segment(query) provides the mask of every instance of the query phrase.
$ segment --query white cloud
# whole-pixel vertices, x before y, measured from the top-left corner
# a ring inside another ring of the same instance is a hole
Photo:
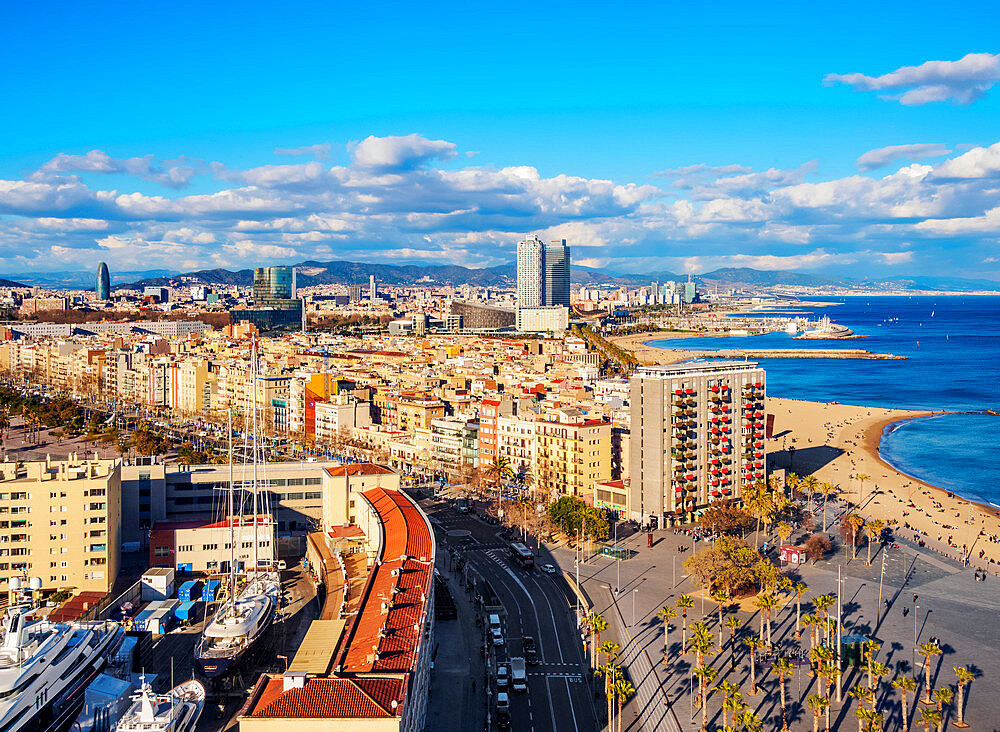
[[[453,143],[443,140],[430,140],[417,133],[404,136],[396,136],[380,137],[370,136],[356,145],[353,150],[354,161],[357,165],[368,168],[386,170],[410,170],[420,167],[434,159],[445,160],[453,159],[457,153],[457,146]]]
[[[941,179],[976,179],[1000,177],[1000,142],[988,147],[976,147],[955,158],[945,161],[934,168],[934,176]]]
[[[900,159],[916,161],[932,157],[939,157],[947,154],[951,151],[944,145],[939,143],[919,143],[913,144],[894,145],[870,150],[860,156],[855,163],[860,171],[868,171],[884,167]]]
[[[45,163],[31,176],[33,180],[46,181],[66,173],[121,174],[130,175],[174,189],[180,189],[188,186],[191,179],[205,171],[203,162],[182,157],[168,161],[156,161],[152,155],[125,159],[112,157],[104,151],[93,150],[83,155],[77,155],[61,153]]]
[[[958,104],[967,105],[983,97],[986,91],[1000,81],[1000,54],[970,53],[956,61],[928,61],[918,66],[905,66],[880,76],[870,76],[860,73],[828,74],[823,81],[828,84],[844,83],[862,91],[886,90],[898,93],[883,96],[888,99],[894,99],[905,105],[920,105],[932,102],[952,101]]]
[[[331,149],[331,143],[321,143],[308,146],[304,146],[291,148],[285,147],[275,147],[274,154],[280,156],[310,156],[320,160],[325,160],[329,158]]]

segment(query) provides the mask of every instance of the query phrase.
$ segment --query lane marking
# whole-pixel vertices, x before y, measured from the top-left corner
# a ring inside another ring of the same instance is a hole
[[[579,728],[577,724],[576,717],[575,709],[572,700],[572,694],[570,690],[569,684],[569,680],[564,677],[564,682],[566,689],[567,697],[569,701],[571,709],[571,717],[573,720],[574,728],[575,732],[579,732]]]
[[[548,701],[550,712],[553,732],[556,732],[559,728],[556,722],[554,707],[552,701],[552,694],[548,678],[546,678],[545,681],[547,694],[546,695]]]

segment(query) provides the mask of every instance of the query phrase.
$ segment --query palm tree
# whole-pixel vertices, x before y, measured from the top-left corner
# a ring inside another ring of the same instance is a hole
[[[956,709],[958,720],[952,724],[959,728],[965,728],[969,726],[964,721],[964,714],[963,710],[964,702],[964,692],[965,686],[969,684],[974,680],[975,676],[967,667],[957,666],[953,667],[957,678],[958,698]]]
[[[875,694],[870,688],[863,686],[856,686],[848,692],[849,695],[858,698],[859,708],[863,708],[866,703],[868,704],[870,708],[874,709],[875,698]],[[859,716],[859,732],[860,732],[861,722],[863,721]]]
[[[749,692],[749,696],[756,696],[757,692],[756,677],[756,660],[755,651],[763,645],[762,639],[752,634],[743,640],[744,644],[749,648],[750,664],[750,680],[751,688]]]
[[[621,732],[622,708],[624,704],[631,696],[635,694],[635,690],[632,684],[623,677],[619,677],[614,681],[613,686],[618,705],[618,730]]]
[[[867,523],[866,527],[868,556],[867,557],[867,565],[871,566],[871,554],[872,542],[879,538],[882,532],[885,527],[885,523],[881,520],[877,519],[870,519]]]
[[[792,496],[794,498],[799,488],[802,478],[793,472],[789,472],[786,476],[786,481],[785,481],[789,488]]]
[[[668,662],[669,650],[669,621],[677,615],[676,610],[668,606],[662,606],[657,612],[657,617],[663,621],[664,633],[664,642],[663,663],[665,666]]]
[[[736,721],[741,727],[743,732],[762,732],[763,728],[763,722],[751,709],[744,709],[739,715]]]
[[[948,688],[937,688],[934,693],[934,698],[936,702],[938,713],[941,715],[942,721],[939,725],[939,732],[943,726],[944,712],[944,706],[950,704],[953,699],[953,692]]]
[[[913,679],[908,676],[900,676],[892,681],[892,686],[900,690],[901,694],[902,716],[902,726],[903,732],[908,732],[908,728],[909,718],[907,700],[907,693],[916,693],[917,684]]]
[[[924,732],[930,732],[930,726],[933,724],[938,726],[941,722],[941,714],[935,708],[927,707],[920,707],[919,710],[920,720],[924,727]]]
[[[815,608],[821,615],[823,621],[825,622],[829,617],[829,609],[836,603],[836,599],[831,593],[813,598],[812,602]]]
[[[757,519],[757,524],[755,534],[755,542],[754,549],[758,549],[761,522],[768,507],[770,493],[766,485],[763,481],[758,479],[749,487],[744,490],[743,497],[744,506],[748,513]]]
[[[809,475],[800,479],[799,484],[800,490],[808,495],[809,500],[808,505],[808,509],[811,514],[812,510],[813,500],[818,484],[818,479],[813,475]]]
[[[873,688],[873,675],[872,666],[874,663],[875,654],[880,647],[879,643],[873,640],[866,640],[862,646],[864,659],[865,659],[868,677],[868,687],[869,689]]]
[[[931,695],[930,672],[930,657],[942,654],[942,649],[932,642],[927,642],[920,645],[916,652],[924,657],[925,686],[923,703],[928,704],[932,703]]]
[[[689,595],[685,594],[680,596],[675,603],[676,607],[682,611],[682,649],[687,647],[686,633],[687,629],[687,610],[693,608],[694,606],[693,598]]]
[[[788,732],[786,709],[785,678],[786,676],[790,678],[794,674],[795,668],[789,660],[785,658],[780,658],[772,664],[772,669],[778,677],[782,720],[782,732]]]
[[[698,704],[701,710],[702,720],[701,732],[707,732],[707,694],[708,686],[714,681],[719,671],[710,665],[699,665],[694,669],[694,673],[699,682],[699,695]]]
[[[724,605],[731,599],[729,593],[722,589],[712,592],[711,599],[718,603],[719,623],[718,652],[721,653],[723,646],[723,635],[722,630],[724,621],[723,617],[724,609]]]
[[[619,667],[611,663],[600,665],[594,675],[603,675],[605,682],[605,693],[608,704],[608,724],[609,730],[613,729],[614,721],[614,708],[613,704],[615,696],[613,685],[619,674]]]
[[[589,627],[593,636],[591,648],[592,650],[592,666],[596,666],[597,662],[597,656],[596,658],[597,649],[600,645],[600,635],[608,628],[608,623],[600,613],[592,612],[583,619]]]
[[[599,647],[598,651],[604,654],[605,660],[607,663],[611,663],[613,659],[617,659],[620,648],[619,644],[613,641],[606,641]]]
[[[728,711],[734,707],[730,704],[731,700],[738,700],[739,704],[742,704],[741,693],[741,685],[724,679],[715,687],[714,692],[723,694],[723,702],[721,706],[723,726],[727,725]],[[734,709],[734,719],[736,713]]]
[[[776,532],[784,545],[788,540],[792,532],[792,525],[783,521],[776,526]]]
[[[512,465],[508,457],[501,455],[497,455],[488,463],[484,470],[485,477],[493,482],[497,492],[497,504],[500,504],[502,492],[502,481],[505,479],[512,480],[515,475]]]
[[[706,655],[713,653],[714,635],[708,628],[704,622],[699,621],[692,626],[693,633],[691,641],[691,648],[696,655],[696,665],[704,665],[704,660]]]
[[[856,543],[859,532],[864,523],[864,518],[856,513],[851,513],[847,518],[847,522],[851,529],[852,547],[852,559],[856,559]]]
[[[872,689],[877,693],[882,679],[890,675],[892,670],[885,664],[880,662],[872,662],[869,668],[869,673],[873,683]]]
[[[769,593],[765,593],[760,595],[756,598],[754,604],[761,610],[761,633],[763,637],[766,631],[766,644],[771,645],[771,619],[772,613],[779,603],[778,598],[774,595]]]
[[[855,715],[858,719],[859,723],[859,732],[882,732],[884,723],[883,716],[873,709],[865,709],[860,707],[855,710]]]
[[[865,480],[870,480],[871,476],[865,473],[859,473],[854,476],[859,480],[860,485],[859,488],[859,506],[863,496],[863,484]]]
[[[818,694],[810,694],[807,699],[807,703],[813,714],[813,732],[818,732],[819,728],[819,719],[823,716],[824,712],[829,706],[830,702],[826,697]]]
[[[729,629],[730,633],[731,662],[731,666],[734,670],[736,663],[735,656],[735,635],[737,630],[741,627],[742,623],[741,619],[737,615],[732,615],[726,619],[725,625]]]
[[[823,528],[822,530],[825,534],[827,530],[827,505],[829,496],[837,492],[837,490],[835,486],[828,482],[824,482],[817,485],[817,490],[824,496],[823,511]]]
[[[796,595],[796,622],[795,637],[797,638],[801,637],[801,600],[804,593],[808,591],[808,586],[801,582],[797,582],[792,585],[791,590]]]
[[[817,627],[821,621],[819,616],[810,613],[803,616],[802,619],[802,626],[807,629],[808,629],[810,638],[810,653],[816,646],[816,641]]]

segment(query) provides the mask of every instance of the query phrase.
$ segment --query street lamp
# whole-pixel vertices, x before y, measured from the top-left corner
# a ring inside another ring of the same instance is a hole
[[[638,588],[634,588],[632,595],[632,626],[636,625],[635,624],[635,603],[636,595],[638,591]]]

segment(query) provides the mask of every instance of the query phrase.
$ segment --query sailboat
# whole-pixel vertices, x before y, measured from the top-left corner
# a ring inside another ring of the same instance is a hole
[[[176,686],[164,695],[155,695],[143,676],[140,688],[132,698],[134,703],[115,725],[115,732],[192,732],[203,710],[206,694],[206,688],[196,680],[185,681]]]
[[[236,544],[233,496],[234,487],[233,474],[232,416],[230,410],[229,425],[229,502],[230,554],[228,588],[228,595],[205,628],[196,649],[196,662],[201,673],[210,678],[220,676],[237,663],[260,639],[272,623],[281,595],[280,575],[271,565],[262,570],[259,558],[259,530],[262,518],[268,527],[273,524],[268,510],[261,517],[258,512],[260,453],[258,446],[259,433],[257,399],[258,366],[256,340],[251,348],[251,400],[252,464],[252,545],[253,549],[252,566],[247,569],[245,585],[239,590],[236,569]],[[239,522],[241,530],[244,522],[241,516]]]

